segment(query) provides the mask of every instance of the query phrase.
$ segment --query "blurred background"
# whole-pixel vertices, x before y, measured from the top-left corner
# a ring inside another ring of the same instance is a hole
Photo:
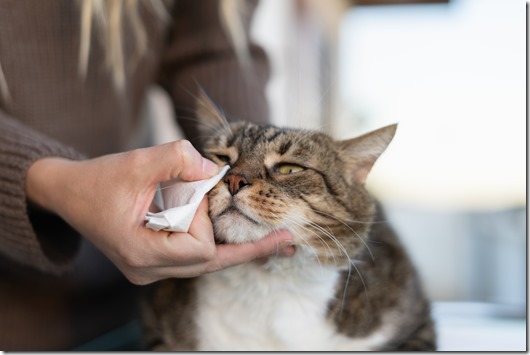
[[[419,270],[429,297],[434,301],[433,312],[436,319],[440,350],[509,351],[526,351],[526,151],[526,3],[521,0],[357,0],[261,0],[253,27],[253,37],[266,48],[272,61],[273,77],[267,90],[274,123],[283,126],[320,129],[337,138],[350,138],[391,123],[399,123],[396,137],[370,174],[366,185],[386,206],[389,218],[401,236]],[[178,128],[155,131],[159,142],[168,141],[179,135]],[[154,89],[152,97],[162,120],[164,97]]]
[[[420,271],[427,291],[434,304],[433,311],[437,319],[441,350],[526,350],[526,18],[526,3],[520,0],[376,1],[306,0],[263,0],[256,19],[254,35],[268,50],[273,61],[275,75],[269,87],[269,97],[273,106],[273,119],[280,125],[322,129],[337,138],[350,138],[391,123],[399,123],[396,138],[369,175],[368,188],[384,203],[390,219],[398,231]]]

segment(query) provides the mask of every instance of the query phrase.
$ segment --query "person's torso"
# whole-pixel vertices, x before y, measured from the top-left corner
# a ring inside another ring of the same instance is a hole
[[[140,13],[147,37],[147,49],[142,57],[136,61],[136,39],[129,20],[123,22],[123,56],[125,61],[126,83],[123,92],[115,88],[111,71],[107,64],[106,48],[99,36],[96,23],[92,25],[90,47],[86,76],[81,75],[80,69],[81,17],[81,8],[78,1],[62,0],[33,1],[29,0],[3,0],[0,4],[0,63],[9,92],[9,98],[0,98],[0,108],[14,118],[39,131],[90,156],[94,156],[119,151],[127,148],[138,124],[138,115],[146,88],[151,84],[155,76],[165,35],[165,27],[155,14],[143,8],[140,2]]]

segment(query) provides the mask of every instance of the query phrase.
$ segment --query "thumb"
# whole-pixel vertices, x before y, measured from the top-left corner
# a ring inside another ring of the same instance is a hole
[[[219,167],[211,161],[203,157],[193,146],[188,140],[180,140],[174,142],[163,144],[155,147],[153,152],[155,155],[152,161],[159,167],[166,167],[163,176],[159,176],[161,182],[177,178],[188,181],[193,181],[206,179],[211,177],[219,172]]]

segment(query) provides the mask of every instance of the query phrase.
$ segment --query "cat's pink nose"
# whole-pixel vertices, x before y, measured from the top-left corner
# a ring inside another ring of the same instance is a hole
[[[238,175],[230,174],[225,177],[224,181],[227,185],[231,195],[236,195],[242,188],[251,184],[249,180],[242,175]]]

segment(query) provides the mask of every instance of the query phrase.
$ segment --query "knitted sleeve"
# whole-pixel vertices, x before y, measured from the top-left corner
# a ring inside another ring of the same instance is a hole
[[[32,207],[27,204],[25,193],[25,182],[27,171],[31,164],[40,158],[52,156],[73,159],[80,159],[81,155],[72,149],[61,144],[35,131],[10,117],[0,109],[0,252],[2,256],[23,264],[34,267],[46,272],[59,273],[65,270],[73,260],[80,243],[80,238],[74,230],[58,217]]]
[[[231,41],[223,27],[219,11],[219,1],[201,0],[179,0],[174,9],[174,25],[168,39],[167,47],[163,55],[160,76],[160,84],[167,89],[174,102],[178,122],[194,145],[198,146],[196,122],[194,118],[195,100],[200,85],[228,116],[265,124],[269,119],[268,103],[265,94],[266,84],[269,78],[270,72],[268,59],[263,49],[249,40],[250,70],[245,70],[236,55]],[[240,18],[247,38],[249,38],[249,28],[257,1],[243,1],[244,8]]]

